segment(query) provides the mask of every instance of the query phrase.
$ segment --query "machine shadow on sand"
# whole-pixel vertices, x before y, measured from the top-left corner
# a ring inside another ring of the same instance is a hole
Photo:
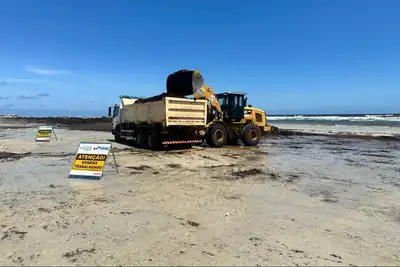
[[[127,150],[149,152],[149,151],[156,152],[160,152],[165,151],[163,152],[174,151],[180,151],[184,152],[185,151],[189,151],[192,147],[187,145],[187,144],[176,145],[163,147],[159,149],[155,150],[147,150],[149,149],[139,147],[136,142],[132,141],[126,141],[126,140],[118,142],[113,139],[109,138],[111,139],[106,139],[107,142],[110,142],[114,144],[120,144],[128,146]],[[202,147],[207,147],[207,145],[197,145],[195,146]]]

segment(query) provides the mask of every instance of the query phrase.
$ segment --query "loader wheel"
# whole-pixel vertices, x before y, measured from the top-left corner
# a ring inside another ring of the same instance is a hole
[[[138,146],[138,147],[143,148],[145,148],[147,144],[146,136],[144,131],[140,131],[140,133],[139,131],[136,138],[136,142]]]
[[[227,131],[225,127],[223,125],[219,124],[214,124],[209,128],[207,136],[207,142],[209,146],[214,147],[221,147],[226,143],[227,137]]]
[[[245,145],[250,146],[256,146],[260,141],[261,136],[261,132],[260,128],[253,124],[247,124],[249,125],[245,126],[243,130],[242,141]]]
[[[158,150],[160,148],[161,144],[160,139],[156,133],[150,133],[147,138],[147,144],[150,149],[154,150]]]

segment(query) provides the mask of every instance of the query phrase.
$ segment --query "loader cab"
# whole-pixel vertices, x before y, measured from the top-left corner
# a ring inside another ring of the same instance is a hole
[[[232,120],[233,121],[239,121],[243,119],[244,117],[244,109],[246,105],[247,101],[247,96],[246,98],[245,93],[234,93],[226,92],[224,93],[216,94],[216,96],[221,107],[222,111],[224,115],[224,119]]]

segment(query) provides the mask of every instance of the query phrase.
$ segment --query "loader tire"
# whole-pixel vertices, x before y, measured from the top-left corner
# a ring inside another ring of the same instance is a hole
[[[261,132],[260,128],[253,124],[247,124],[249,125],[245,126],[243,130],[242,141],[246,146],[255,146],[260,142],[261,136]]]
[[[215,124],[211,126],[210,125],[207,136],[207,142],[210,147],[221,147],[226,143],[227,139],[227,131],[224,125],[220,124]]]

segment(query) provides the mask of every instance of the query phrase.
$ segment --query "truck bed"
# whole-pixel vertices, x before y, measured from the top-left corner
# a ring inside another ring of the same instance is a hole
[[[121,111],[124,123],[147,124],[161,124],[166,127],[171,126],[205,126],[207,121],[207,100],[202,100],[165,96],[161,100],[146,102],[136,102],[130,105],[125,106]]]

